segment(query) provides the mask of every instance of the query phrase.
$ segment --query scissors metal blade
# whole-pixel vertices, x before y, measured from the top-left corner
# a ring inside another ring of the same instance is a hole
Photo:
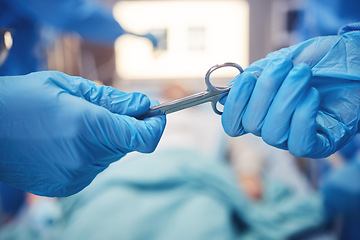
[[[209,90],[201,92],[191,95],[178,99],[167,102],[151,107],[148,112],[141,116],[140,119],[142,119],[153,116],[160,115],[164,115],[175,112],[195,106],[208,102],[217,102],[221,97],[229,92],[232,86],[233,85],[225,87],[216,87],[218,91],[214,92]]]

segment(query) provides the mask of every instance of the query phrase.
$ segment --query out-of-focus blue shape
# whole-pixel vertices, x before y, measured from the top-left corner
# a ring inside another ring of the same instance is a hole
[[[4,214],[10,216],[15,216],[21,208],[25,202],[25,192],[21,190],[15,188],[1,182],[0,183],[0,214]],[[1,226],[1,221],[0,224]]]
[[[14,44],[5,63],[0,68],[0,75],[13,75],[26,74],[40,69],[44,63],[40,61],[43,53],[38,49],[39,47],[41,29],[46,25],[52,27],[58,31],[71,32],[79,34],[84,39],[95,43],[106,44],[113,44],[117,37],[118,37],[126,32],[113,17],[111,10],[106,8],[100,4],[93,1],[79,0],[26,0],[28,1],[16,0],[9,1],[5,0],[0,0],[0,27],[6,27],[12,31]]]
[[[342,240],[348,240],[357,239],[360,233],[359,225],[360,223],[360,165],[357,159],[352,161],[353,162],[348,163],[341,168],[329,173],[323,184],[322,191],[326,211],[329,219],[333,219],[337,218],[342,220],[340,236]]]
[[[158,48],[159,43],[158,39],[155,35],[151,33],[148,33],[140,36],[146,38],[152,43],[154,49]]]
[[[304,6],[304,13],[301,18],[298,27],[301,40],[305,40],[313,37],[318,36],[334,35],[338,32],[339,28],[347,24],[358,22],[360,21],[360,15],[359,11],[360,7],[360,1],[356,0],[308,0]]]
[[[50,239],[117,239],[207,239],[245,239],[249,240],[282,239],[322,224],[322,207],[320,199],[316,196],[298,196],[283,184],[270,181],[265,183],[264,198],[261,202],[250,202],[240,190],[233,172],[225,163],[195,152],[180,149],[164,151],[145,156],[141,155],[130,156],[122,162],[114,164],[106,171],[99,175],[91,185],[80,193],[68,198],[61,199],[62,216],[53,225],[49,232]]]
[[[348,161],[346,162],[353,160],[359,152],[360,146],[360,135],[356,135],[350,142],[337,152],[345,159],[343,160]]]

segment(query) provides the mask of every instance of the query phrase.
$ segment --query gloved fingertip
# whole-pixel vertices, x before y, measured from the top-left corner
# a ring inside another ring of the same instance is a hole
[[[312,74],[311,69],[309,65],[305,63],[300,63],[296,65],[295,65],[293,69],[292,68],[292,73],[297,75],[298,76],[302,78],[310,78]]]
[[[271,68],[271,69],[275,68],[277,69],[281,69],[282,71],[289,70],[293,67],[293,63],[290,57],[286,55],[281,57],[273,59],[274,60],[270,61],[267,67],[267,68]]]
[[[160,103],[156,100],[150,100],[150,105],[148,109],[145,113],[135,116],[138,120],[144,120],[144,119],[159,115],[164,115],[164,113],[159,109],[150,109],[153,107],[158,105]]]
[[[233,80],[236,80],[237,82],[241,81],[246,82],[253,82],[257,79],[256,72],[255,74],[252,72],[248,72],[246,71],[238,75],[236,79]]]
[[[247,68],[246,68],[244,72],[240,75],[248,74],[252,74],[255,78],[256,79],[258,79],[260,76],[263,70],[263,68],[256,66],[251,66]]]
[[[224,131],[228,136],[233,137],[237,137],[242,135],[246,133],[246,132],[242,126],[240,125],[235,127],[234,124],[226,122],[222,117],[222,124]]]
[[[133,150],[143,153],[149,153],[153,152],[156,148],[161,138],[165,128],[166,124],[166,115],[158,115],[140,120],[144,122],[143,123],[144,129],[142,134],[144,139],[148,139],[150,140],[143,144],[136,144]]]
[[[111,105],[112,105],[111,111],[118,114],[123,115],[133,116],[134,117],[139,116],[147,112],[150,107],[150,99],[144,94],[136,92],[131,92],[133,93],[128,93],[116,96],[112,96],[112,101]]]
[[[246,132],[244,128],[241,123],[241,117],[234,118],[232,117],[228,117],[223,115],[221,118],[221,123],[223,127],[224,131],[228,136],[233,137],[237,137],[246,134]]]
[[[131,115],[135,116],[138,116],[143,114],[148,111],[152,103],[152,100],[149,99],[147,95],[140,93],[132,93],[137,96],[134,98],[137,99],[138,103],[138,104],[135,110],[134,109],[134,114]]]
[[[138,96],[140,100],[140,105],[147,107],[150,107],[151,103],[151,101],[147,95],[140,93],[136,93],[134,94],[138,94]]]

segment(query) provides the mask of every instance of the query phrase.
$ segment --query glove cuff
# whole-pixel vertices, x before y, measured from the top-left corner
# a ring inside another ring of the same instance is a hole
[[[347,32],[358,31],[360,30],[360,22],[356,23],[353,23],[345,25],[340,28],[338,32],[338,35],[341,35],[347,33]]]

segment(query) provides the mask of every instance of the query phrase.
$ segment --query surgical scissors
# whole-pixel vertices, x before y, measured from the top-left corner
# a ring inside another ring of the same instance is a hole
[[[137,118],[140,119],[144,119],[148,117],[159,115],[172,113],[181,110],[195,106],[207,102],[211,102],[214,113],[221,115],[223,113],[217,109],[217,103],[221,97],[228,93],[233,85],[223,87],[219,86],[214,86],[210,81],[210,75],[216,70],[220,68],[227,67],[233,67],[237,69],[241,74],[243,71],[242,67],[235,63],[227,62],[219,65],[215,65],[208,70],[205,76],[205,82],[207,87],[206,91],[201,92],[178,99],[163,103],[152,107],[143,115]]]

